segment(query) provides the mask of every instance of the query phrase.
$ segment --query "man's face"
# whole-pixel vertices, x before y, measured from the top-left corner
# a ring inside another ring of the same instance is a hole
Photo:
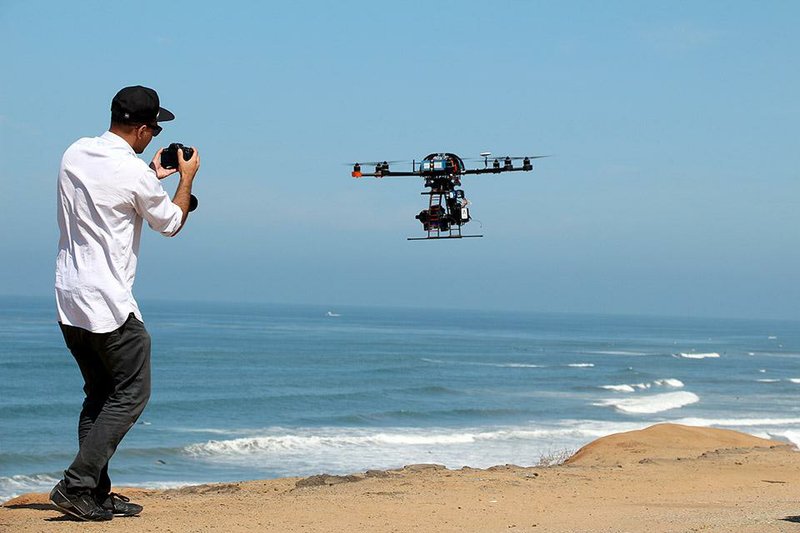
[[[162,128],[156,124],[143,124],[136,129],[136,139],[132,147],[137,154],[143,153],[153,138],[161,132]]]

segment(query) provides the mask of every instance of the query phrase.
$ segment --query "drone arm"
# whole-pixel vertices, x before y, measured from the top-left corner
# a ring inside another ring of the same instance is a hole
[[[518,167],[508,168],[503,167],[497,168],[490,168],[472,169],[465,170],[461,173],[465,175],[470,174],[474,175],[481,174],[495,174],[504,172],[521,171],[528,171],[533,169],[531,168]]]
[[[383,173],[383,177],[417,177],[421,175],[420,172],[413,172],[403,171],[399,172],[391,171],[387,171]]]
[[[391,177],[418,177],[421,175],[420,172],[404,172],[386,171],[381,173],[375,172],[367,173],[361,172],[359,176],[352,176],[355,177],[374,177],[378,178]]]

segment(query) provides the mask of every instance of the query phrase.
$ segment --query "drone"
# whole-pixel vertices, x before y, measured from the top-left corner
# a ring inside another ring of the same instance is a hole
[[[468,202],[461,187],[461,177],[465,175],[494,174],[516,171],[533,171],[532,160],[549,156],[533,156],[492,158],[491,152],[482,152],[479,159],[474,159],[484,163],[483,168],[467,169],[462,158],[452,153],[432,153],[420,161],[412,160],[412,171],[390,171],[390,163],[399,163],[403,161],[389,161],[353,163],[352,178],[373,177],[377,178],[392,177],[420,177],[424,179],[424,187],[428,189],[420,194],[429,197],[428,207],[414,217],[421,222],[426,233],[426,237],[409,237],[408,240],[457,239],[471,237],[483,237],[483,235],[467,235],[462,233],[462,227],[471,220]],[[374,172],[362,172],[361,164],[374,167]],[[521,166],[515,166],[513,162],[522,160]]]

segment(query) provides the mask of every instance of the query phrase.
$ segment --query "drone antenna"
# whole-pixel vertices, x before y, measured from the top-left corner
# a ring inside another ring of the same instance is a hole
[[[415,160],[412,160],[412,172],[416,172],[415,165]]]

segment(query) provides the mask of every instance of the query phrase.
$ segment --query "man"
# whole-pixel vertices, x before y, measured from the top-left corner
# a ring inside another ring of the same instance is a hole
[[[50,495],[50,500],[60,511],[82,520],[109,520],[114,516],[133,516],[141,513],[142,507],[111,491],[108,463],[120,442],[141,414],[150,396],[150,340],[132,292],[143,220],[165,236],[173,236],[180,231],[190,210],[192,182],[199,168],[198,150],[186,161],[182,150],[178,151],[178,169],[164,169],[160,163],[160,149],[149,166],[137,157],[163,129],[157,123],[174,119],[174,114],[160,107],[158,93],[146,87],[135,86],[121,89],[112,101],[110,130],[99,137],[80,139],[67,149],[62,160],[58,178],[58,218],[60,237],[56,268],[55,290],[59,323],[67,346],[76,360],[83,377],[85,397],[78,424],[79,452]],[[179,187],[171,200],[158,181],[176,172],[180,173]]]

